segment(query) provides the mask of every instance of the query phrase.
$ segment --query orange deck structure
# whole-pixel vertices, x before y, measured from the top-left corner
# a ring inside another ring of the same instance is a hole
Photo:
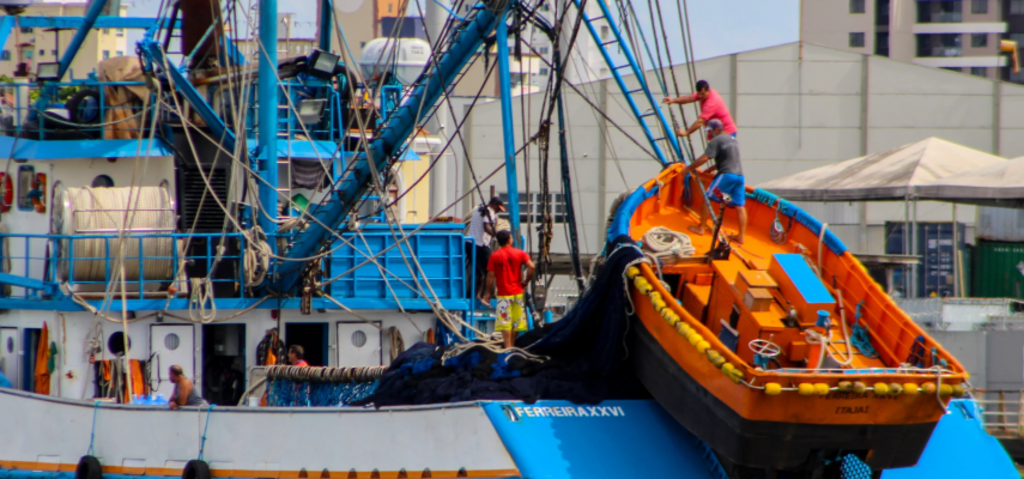
[[[728,258],[711,260],[712,237],[710,230],[701,237],[687,230],[697,223],[704,199],[695,177],[685,189],[681,164],[669,167],[622,203],[608,235],[627,234],[641,244],[647,231],[658,226],[689,235],[696,252],[692,256],[652,268],[653,260],[626,269],[635,313],[643,327],[633,328],[633,364],[639,378],[663,406],[683,425],[710,445],[726,463],[739,467],[799,470],[841,453],[857,453],[875,470],[915,465],[951,397],[963,395],[967,376],[961,364],[917,326],[870,277],[862,266],[828,230],[793,205],[766,192],[747,187],[746,207],[750,219],[744,244],[733,246]],[[736,210],[729,208],[724,215],[723,234],[736,232]],[[767,343],[779,354],[757,363],[754,349]],[[854,328],[866,330],[870,345],[845,338],[854,334]],[[832,326],[828,332],[818,321],[819,310],[827,312]],[[822,353],[821,336],[831,337],[828,354]],[[769,232],[778,217],[784,236]],[[701,176],[705,186],[712,178]]]

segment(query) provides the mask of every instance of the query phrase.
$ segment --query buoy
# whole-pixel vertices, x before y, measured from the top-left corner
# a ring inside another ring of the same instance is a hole
[[[723,364],[728,360],[716,351],[710,348],[707,352],[707,356],[710,362],[717,368],[721,368]]]
[[[674,327],[679,323],[680,319],[676,314],[672,313],[669,317],[667,321],[668,321],[669,325]]]
[[[921,392],[923,392],[927,394],[935,394],[936,390],[936,386],[935,383],[928,382],[930,383],[926,383],[921,386]]]
[[[939,388],[939,393],[941,397],[947,397],[953,394],[953,388],[951,385],[947,384],[942,384]]]
[[[691,345],[695,346],[701,342],[705,340],[704,339],[699,333],[694,332],[689,336],[689,341]]]
[[[903,387],[901,384],[897,383],[893,383],[889,384],[890,391],[890,395],[896,396],[901,394],[903,391]]]
[[[781,392],[781,385],[778,383],[768,383],[765,387],[765,394],[772,396],[779,395]]]
[[[840,381],[837,386],[839,391],[844,392],[848,392],[852,390],[853,388],[853,383],[848,381]]]
[[[626,269],[626,274],[627,278],[631,280],[635,278],[636,276],[640,274],[640,269],[635,266],[631,266]]]
[[[873,390],[876,396],[886,396],[889,392],[889,386],[884,383],[877,383],[873,386]]]
[[[721,369],[724,374],[728,376],[731,376],[735,370],[735,366],[730,363],[727,362],[722,365]]]
[[[743,372],[744,371],[739,370],[741,369],[735,368],[730,375],[730,377],[733,381],[733,382],[738,384],[742,382],[745,376]]]
[[[710,346],[709,342],[702,340],[696,344],[696,347],[699,353],[703,354],[708,350]]]
[[[814,385],[807,383],[800,383],[798,386],[798,394],[802,396],[810,396],[814,394]]]
[[[918,394],[919,390],[919,386],[914,383],[905,383],[903,386],[903,394],[908,395],[914,395]]]
[[[74,479],[102,479],[102,468],[101,464],[97,458],[91,455],[87,455],[81,457],[76,469]]]
[[[957,384],[952,386],[952,395],[955,397],[963,397],[966,392],[966,388],[961,384]]]
[[[685,334],[687,332],[691,329],[689,325],[684,322],[679,322],[676,326],[677,331],[681,334]]]
[[[855,381],[852,387],[852,391],[857,394],[865,394],[867,389],[867,386],[863,382]]]
[[[645,295],[647,295],[653,290],[653,286],[643,277],[637,277],[634,282],[639,292]]]
[[[209,466],[206,462],[199,460],[191,460],[186,463],[182,473],[182,479],[210,479],[211,477]]]
[[[661,294],[658,292],[652,292],[650,295],[650,299],[652,303],[658,303],[660,300],[664,305]]]
[[[815,383],[814,386],[814,393],[820,396],[824,396],[828,394],[830,390],[830,386],[825,383]]]

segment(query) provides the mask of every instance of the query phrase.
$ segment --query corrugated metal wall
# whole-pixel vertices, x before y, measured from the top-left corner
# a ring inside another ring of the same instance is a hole
[[[991,241],[979,241],[974,250],[975,255],[973,272],[973,294],[977,297],[1002,297],[1024,299],[1024,243],[997,242]]]

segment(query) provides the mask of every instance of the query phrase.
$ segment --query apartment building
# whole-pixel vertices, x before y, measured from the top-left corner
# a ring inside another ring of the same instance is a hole
[[[801,39],[805,42],[867,54],[886,56],[896,60],[925,66],[945,69],[993,79],[1000,79],[1024,83],[1024,74],[1012,72],[1010,55],[1000,51],[1001,40],[1016,40],[1019,49],[1024,49],[1024,0],[803,0],[801,4]]]
[[[20,63],[25,63],[25,71],[35,76],[37,63],[58,62],[78,30],[31,27],[22,27],[19,23],[9,35],[0,53],[0,76],[14,77]],[[90,32],[70,67],[68,77],[83,78],[94,70],[99,61],[117,56],[134,55],[134,48],[129,48],[126,30],[119,28],[101,28]],[[82,17],[85,13],[87,2],[51,2],[33,4],[20,17]],[[117,14],[122,17],[127,16],[128,4],[123,4]]]

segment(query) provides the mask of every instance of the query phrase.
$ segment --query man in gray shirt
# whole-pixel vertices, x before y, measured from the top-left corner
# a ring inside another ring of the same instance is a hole
[[[712,138],[704,154],[683,170],[684,175],[692,172],[712,159],[716,162],[710,169],[717,169],[717,175],[708,187],[706,196],[709,200],[725,204],[736,209],[738,221],[738,231],[736,235],[728,235],[729,240],[743,245],[747,219],[747,213],[745,209],[745,186],[738,144],[736,138],[724,133],[722,121],[714,119],[708,122],[707,128]],[[704,235],[710,214],[709,206],[706,201],[701,211],[700,223],[696,226],[690,226],[689,229],[693,234]]]

